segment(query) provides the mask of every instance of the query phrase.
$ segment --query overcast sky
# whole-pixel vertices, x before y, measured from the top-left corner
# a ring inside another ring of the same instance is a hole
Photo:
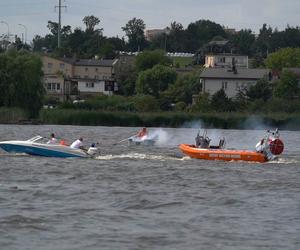
[[[208,19],[225,26],[239,30],[243,28],[249,28],[256,32],[258,32],[264,22],[272,27],[281,30],[285,28],[288,24],[291,26],[300,26],[300,0],[189,0],[66,0],[62,0],[62,4],[67,6],[67,9],[62,11],[62,25],[70,25],[73,29],[77,27],[84,27],[82,20],[84,16],[91,15],[98,17],[101,21],[100,25],[104,30],[104,35],[109,36],[117,36],[121,37],[125,35],[121,28],[131,19],[134,17],[143,19],[146,25],[146,29],[159,28],[164,28],[174,21],[181,23],[186,28],[189,23],[202,19]],[[59,0],[0,0],[0,21],[8,22],[10,34],[17,34],[20,38],[26,29],[18,24],[22,24],[26,26],[28,31],[28,41],[38,34],[43,36],[48,33],[47,24],[48,20],[54,21],[58,22],[58,10],[55,11],[54,5],[58,5]],[[7,32],[7,25],[0,22],[0,35]]]

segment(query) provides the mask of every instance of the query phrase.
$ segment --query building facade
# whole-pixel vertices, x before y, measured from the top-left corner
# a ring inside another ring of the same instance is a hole
[[[248,68],[248,56],[244,55],[230,54],[223,53],[225,54],[207,54],[205,57],[205,65],[203,65],[207,68],[231,68],[234,63],[236,67],[239,68]]]
[[[42,57],[43,64],[44,82],[47,95],[62,101],[68,99],[85,98],[93,95],[102,94],[110,95],[117,90],[117,85],[115,78],[114,68],[118,60],[79,59],[60,58],[58,59],[47,56]]]
[[[200,82],[202,86],[201,93],[208,93],[211,95],[215,94],[218,91],[223,88],[226,94],[230,98],[234,98],[239,92],[239,91],[254,85],[258,82],[257,81],[264,78],[270,80],[270,70],[266,69],[253,69],[241,68],[237,69],[219,68],[205,68],[200,75]]]

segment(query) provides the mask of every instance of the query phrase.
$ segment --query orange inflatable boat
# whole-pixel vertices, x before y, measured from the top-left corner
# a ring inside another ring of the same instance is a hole
[[[196,145],[181,144],[179,147],[183,153],[193,158],[208,160],[238,161],[261,162],[261,163],[272,160],[276,159],[283,151],[284,145],[281,139],[279,139],[279,133],[277,128],[274,132],[270,131],[267,131],[267,135],[261,140],[257,143],[256,147],[256,151],[243,150],[229,149],[224,149],[225,143],[225,138],[221,139],[218,146],[210,146],[211,139],[206,136],[206,130],[202,136],[200,136],[198,131],[198,133],[195,139]]]
[[[268,160],[263,153],[256,152],[254,151],[238,150],[216,149],[212,149],[198,148],[194,145],[181,144],[180,147],[181,151],[192,158],[195,158],[207,160],[214,160],[235,161],[247,161],[260,162],[264,162],[268,161]]]

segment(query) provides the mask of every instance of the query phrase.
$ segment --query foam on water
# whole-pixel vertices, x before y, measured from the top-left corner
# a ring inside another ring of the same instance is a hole
[[[161,155],[146,154],[140,153],[130,153],[126,154],[112,155],[112,154],[100,156],[95,157],[96,160],[105,160],[124,159],[135,159],[152,160],[162,161],[173,160],[182,160],[187,157],[185,157],[181,158],[169,156]]]

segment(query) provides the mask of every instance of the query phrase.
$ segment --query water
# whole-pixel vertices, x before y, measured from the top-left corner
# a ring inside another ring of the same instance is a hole
[[[261,164],[256,163],[209,161],[191,159],[182,155],[178,148],[178,143],[193,143],[197,129],[150,129],[160,134],[162,139],[157,147],[128,147],[125,143],[113,144],[135,133],[137,128],[84,127],[74,126],[14,126],[0,125],[0,140],[15,139],[27,139],[37,134],[47,136],[52,132],[71,141],[79,136],[83,137],[85,142],[100,142],[101,154],[97,159],[63,159],[36,157],[21,155],[11,155],[0,152],[0,249],[240,249],[300,249],[300,132],[281,131],[285,143],[285,152],[278,162]],[[227,140],[227,147],[251,149],[265,132],[261,131],[216,130],[207,130],[216,141],[219,136],[224,136]]]

